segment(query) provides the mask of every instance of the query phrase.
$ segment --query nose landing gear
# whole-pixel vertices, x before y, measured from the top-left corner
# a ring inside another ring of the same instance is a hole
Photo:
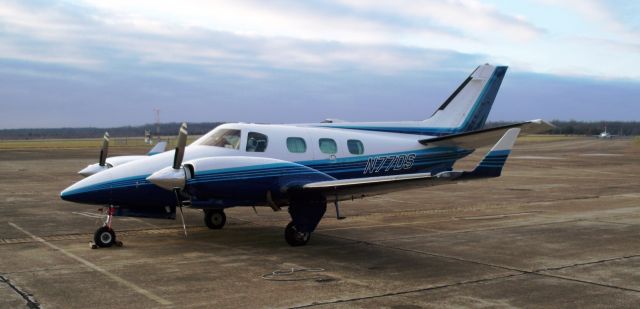
[[[107,211],[107,216],[104,223],[102,227],[98,228],[94,234],[93,242],[90,242],[90,247],[93,249],[110,247],[114,245],[119,247],[124,246],[122,242],[117,240],[115,232],[111,227],[114,213],[115,215],[115,207],[110,205]]]

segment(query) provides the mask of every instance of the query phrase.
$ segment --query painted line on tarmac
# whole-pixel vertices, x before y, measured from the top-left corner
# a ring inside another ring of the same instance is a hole
[[[71,258],[100,273],[121,284],[128,287],[154,301],[162,305],[172,305],[172,303],[142,288],[137,285],[122,278],[94,264],[59,247],[35,235],[15,224],[10,221],[8,224],[37,241],[53,249],[58,251]]]
[[[103,219],[107,216],[100,214],[95,213],[81,212],[72,212],[72,214],[80,215],[83,216],[93,218]]]

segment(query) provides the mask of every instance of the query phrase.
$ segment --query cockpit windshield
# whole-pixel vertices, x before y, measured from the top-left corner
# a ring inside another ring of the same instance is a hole
[[[220,130],[215,130],[215,132],[201,141],[198,142],[198,144],[203,145],[221,147],[232,149],[239,149],[240,141],[241,131],[236,129],[218,129]]]

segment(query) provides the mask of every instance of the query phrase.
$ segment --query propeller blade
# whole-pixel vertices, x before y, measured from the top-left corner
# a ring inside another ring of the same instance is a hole
[[[102,147],[100,153],[99,162],[99,166],[105,166],[108,153],[109,140],[109,136],[108,132],[105,132],[103,139]]]
[[[186,238],[187,236],[188,238],[186,226],[185,222],[184,217],[182,206],[181,204],[179,208],[180,210],[180,214],[182,222],[184,233]]]
[[[188,236],[185,222],[184,217],[182,206],[182,202],[179,196],[179,189],[174,189],[173,191],[176,199],[177,205],[180,211],[180,215],[182,223],[185,236],[186,237]]]
[[[187,129],[187,124],[183,123],[181,126],[178,137],[177,144],[174,157],[173,166],[174,169],[179,169],[181,166],[184,157],[184,153],[188,134]]]

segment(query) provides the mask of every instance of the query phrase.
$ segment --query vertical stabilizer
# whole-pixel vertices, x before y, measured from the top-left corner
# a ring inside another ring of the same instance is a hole
[[[160,153],[164,152],[167,144],[167,142],[162,141],[164,142],[159,142],[146,154],[149,156],[155,155]]]
[[[451,95],[426,122],[430,126],[450,129],[450,133],[458,133],[472,131],[480,129],[484,126],[489,113],[507,69],[507,66],[494,66],[486,64],[478,67],[472,73]]]

